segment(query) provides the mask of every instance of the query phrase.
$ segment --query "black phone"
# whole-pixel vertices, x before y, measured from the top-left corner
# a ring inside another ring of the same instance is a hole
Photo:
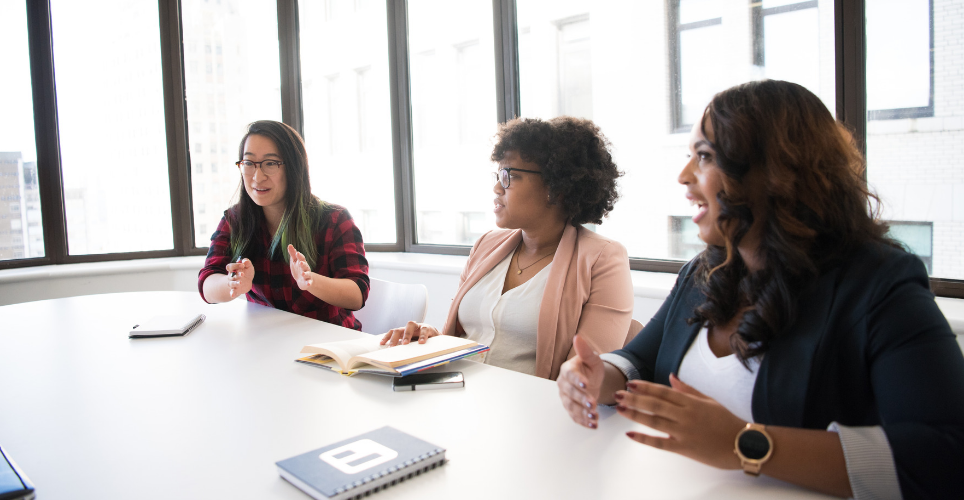
[[[428,390],[456,388],[460,388],[464,387],[464,380],[461,372],[437,372],[435,373],[418,373],[393,379],[393,391],[405,391]]]

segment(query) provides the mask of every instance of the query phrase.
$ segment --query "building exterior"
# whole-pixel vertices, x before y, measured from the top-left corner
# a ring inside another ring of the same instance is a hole
[[[40,257],[44,257],[43,232],[41,217],[39,187],[36,162],[24,162],[20,152],[0,152],[0,260]]]

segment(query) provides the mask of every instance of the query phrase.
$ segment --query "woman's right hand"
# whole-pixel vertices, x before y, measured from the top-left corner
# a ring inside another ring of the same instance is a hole
[[[408,344],[413,338],[417,338],[419,344],[424,344],[428,338],[440,335],[439,331],[431,325],[410,321],[403,327],[395,328],[386,333],[380,343],[382,345],[387,345],[391,346]]]
[[[230,263],[226,265],[226,269],[229,273],[233,272],[237,274],[232,279],[230,273],[228,276],[229,296],[233,299],[249,292],[252,288],[252,283],[255,272],[253,265],[249,259],[245,258],[239,263]]]
[[[598,413],[597,404],[605,373],[604,363],[597,352],[577,334],[572,341],[577,355],[564,363],[561,367],[557,382],[560,398],[564,407],[575,422],[586,427],[594,429],[598,427]]]

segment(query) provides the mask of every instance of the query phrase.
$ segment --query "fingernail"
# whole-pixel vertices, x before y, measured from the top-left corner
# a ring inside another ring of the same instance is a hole
[[[637,388],[637,384],[635,381],[631,381],[627,383],[627,387],[630,389],[635,389]]]
[[[616,408],[620,411],[624,411],[628,409],[625,406],[621,405],[617,405]]]
[[[585,388],[586,386],[586,384],[584,382],[580,381],[579,384],[578,384],[580,388]]]
[[[587,409],[591,409],[592,407],[592,405],[590,401],[586,400],[583,402]]]
[[[595,429],[597,428],[597,424],[594,422],[590,422],[588,425],[589,428]]]
[[[614,398],[617,400],[621,400],[626,396],[620,392],[618,392],[614,394]]]
[[[635,438],[636,433],[631,431],[630,432],[626,432],[627,437],[631,438]]]
[[[592,413],[587,413],[587,417],[590,419],[595,419],[596,417],[596,415]]]

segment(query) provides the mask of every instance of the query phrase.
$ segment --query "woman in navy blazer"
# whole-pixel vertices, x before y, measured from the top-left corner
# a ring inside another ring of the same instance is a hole
[[[816,96],[797,84],[764,80],[738,86],[716,95],[690,137],[691,158],[679,176],[698,212],[694,218],[708,249],[681,269],[673,291],[653,318],[626,348],[600,356],[576,337],[576,356],[563,365],[558,381],[561,400],[574,421],[591,428],[598,426],[597,404],[617,404],[618,414],[669,435],[664,438],[631,431],[628,436],[640,443],[674,452],[717,467],[765,474],[829,494],[860,498],[949,498],[964,493],[964,359],[949,325],[935,303],[924,264],[886,237],[886,225],[877,221],[876,198],[867,191],[863,177],[864,162],[848,132],[836,122]],[[706,382],[707,394],[676,377],[695,373],[697,346],[721,359],[730,356],[747,369],[728,391]],[[734,444],[739,434],[757,430],[762,457],[746,457],[752,447]],[[752,425],[734,414],[742,397],[752,412]]]

